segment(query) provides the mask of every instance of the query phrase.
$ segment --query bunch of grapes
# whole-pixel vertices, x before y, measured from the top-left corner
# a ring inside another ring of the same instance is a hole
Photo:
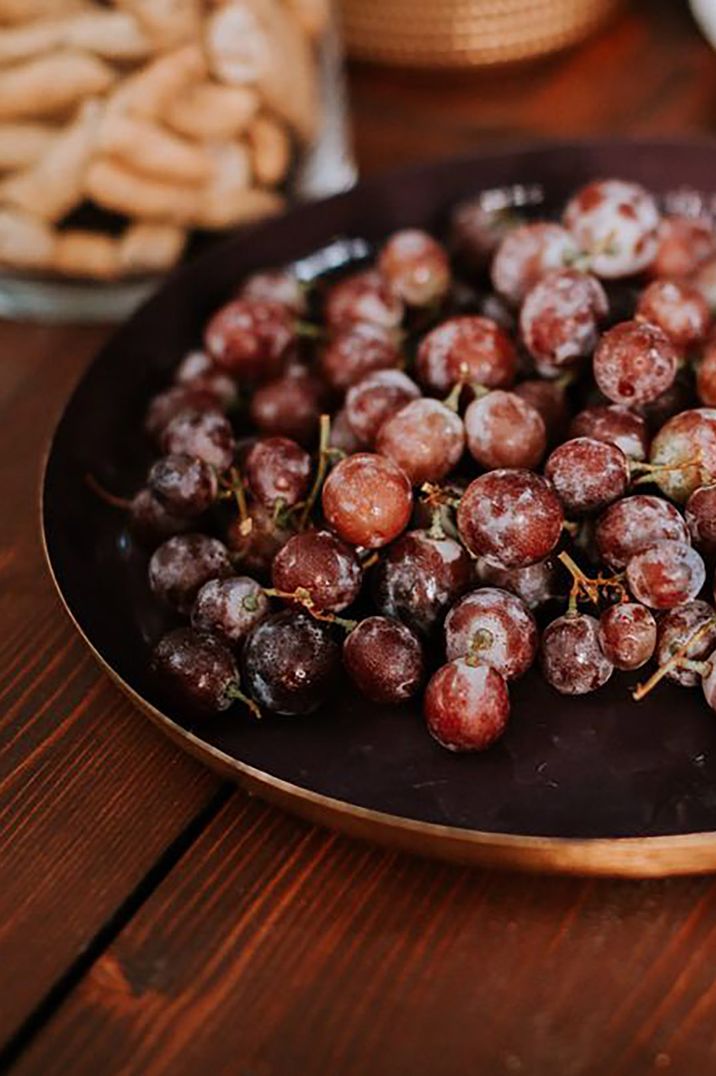
[[[662,216],[654,198],[636,183],[601,179],[576,192],[559,220],[529,220],[488,208],[480,198],[456,207],[447,246],[418,228],[395,232],[377,249],[374,265],[302,285],[290,267],[254,274],[208,322],[202,343],[179,363],[172,385],[150,402],[145,433],[161,453],[129,508],[135,537],[151,549],[148,573],[151,591],[178,616],[178,626],[155,645],[154,668],[177,697],[210,714],[239,702],[256,712],[301,715],[319,708],[344,673],[368,699],[387,706],[421,697],[426,726],[437,742],[453,751],[482,751],[500,738],[510,718],[510,684],[537,663],[554,691],[571,696],[597,691],[618,671],[632,672],[654,662],[653,672],[633,693],[639,699],[665,676],[689,688],[701,684],[708,704],[716,709],[716,615],[708,576],[716,559],[716,345],[710,310],[716,299],[716,236],[711,220]]]

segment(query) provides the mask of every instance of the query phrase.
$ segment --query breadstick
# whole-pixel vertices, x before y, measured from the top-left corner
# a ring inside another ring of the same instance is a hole
[[[173,266],[179,260],[186,241],[186,234],[184,230],[173,226],[147,223],[138,223],[128,227],[120,243],[119,254],[121,272],[134,275],[146,273],[162,272]]]
[[[201,33],[201,0],[117,0],[117,6],[134,15],[156,48],[165,51],[198,40]]]
[[[77,9],[86,8],[86,0],[0,0],[0,23],[19,24],[47,17],[60,16]]]
[[[96,232],[72,230],[58,233],[54,249],[51,268],[62,275],[68,276],[109,280],[118,276],[120,271],[119,241],[111,236]]]
[[[325,32],[330,22],[330,0],[285,0],[286,4],[301,28],[311,39],[315,39]]]
[[[232,227],[253,220],[277,214],[284,208],[284,200],[274,192],[259,188],[236,189],[232,193],[220,199],[213,195],[206,195],[192,223],[195,227],[212,230],[218,230]]]
[[[112,95],[109,105],[109,112],[130,112],[136,115],[154,117],[163,115],[171,103],[190,84],[206,77],[206,64],[202,50],[197,45],[190,45],[160,57],[138,73],[127,78]]]
[[[82,105],[75,120],[64,131],[57,135],[51,147],[32,169],[6,179],[0,186],[0,197],[19,208],[36,214],[46,221],[57,221],[81,200],[86,170],[95,148],[103,107],[99,101],[89,100]]]
[[[290,165],[291,147],[287,133],[282,126],[267,116],[258,116],[251,125],[247,135],[250,148],[254,176],[260,185],[275,186],[284,178]]]
[[[131,169],[171,183],[201,184],[209,181],[213,172],[213,164],[210,156],[204,148],[169,132],[150,120],[115,113],[108,116],[102,126],[99,138],[99,150],[116,158]]]
[[[34,22],[8,29],[3,29],[0,33],[0,65],[6,65],[36,57],[62,45],[62,33],[66,20],[53,20]]]
[[[149,178],[141,175],[117,161],[106,158],[99,158],[90,165],[86,175],[85,191],[87,195],[99,205],[107,209],[144,220],[184,225],[193,218],[199,203],[199,192],[197,188]]]
[[[188,87],[170,104],[163,118],[166,123],[180,134],[193,139],[220,142],[234,139],[246,129],[259,108],[259,96],[254,89],[243,86],[226,86],[210,82],[203,82]]]
[[[33,166],[48,152],[58,135],[58,129],[47,125],[27,123],[0,124],[0,172],[15,171]]]
[[[36,270],[48,268],[52,261],[55,243],[55,233],[46,223],[31,215],[15,209],[1,209],[0,214],[0,264],[23,270]]]
[[[111,68],[100,59],[83,53],[67,50],[28,61],[0,73],[0,120],[50,115],[70,108],[84,98],[99,95],[105,92],[115,79]]]
[[[83,49],[107,59],[120,62],[129,62],[140,61],[151,55],[154,50],[151,39],[138,22],[130,13],[99,9],[65,18],[62,42],[68,46]]]

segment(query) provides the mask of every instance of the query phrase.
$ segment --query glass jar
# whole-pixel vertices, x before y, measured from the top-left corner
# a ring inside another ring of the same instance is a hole
[[[155,286],[160,276],[213,236],[277,211],[293,199],[323,196],[351,186],[356,176],[348,144],[341,50],[330,0],[96,0],[0,0],[0,315],[48,320],[99,320],[124,318]]]

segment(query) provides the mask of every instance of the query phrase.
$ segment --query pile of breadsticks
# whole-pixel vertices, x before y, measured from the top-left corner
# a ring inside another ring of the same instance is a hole
[[[162,271],[177,262],[191,229],[223,229],[277,210],[283,202],[280,193],[295,152],[312,142],[318,123],[316,43],[326,25],[327,0],[0,0],[0,269],[102,279]],[[119,234],[73,226],[73,214],[88,203],[127,220]]]

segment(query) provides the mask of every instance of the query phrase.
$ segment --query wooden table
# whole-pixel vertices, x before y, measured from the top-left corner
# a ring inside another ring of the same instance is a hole
[[[318,831],[231,788],[174,748],[130,706],[93,663],[62,612],[43,567],[38,530],[37,487],[43,450],[61,403],[106,334],[92,329],[52,329],[6,324],[0,328],[0,692],[0,1042],[6,1044],[3,1061],[17,1074],[160,1074],[461,1076],[467,1073],[584,1074],[703,1073],[716,1064],[716,883],[706,879],[638,883],[509,876],[411,860]],[[366,170],[521,136],[613,131],[666,132],[710,129],[715,117],[716,56],[700,41],[678,0],[646,0],[582,48],[531,69],[463,79],[354,71],[352,81],[358,153]]]

